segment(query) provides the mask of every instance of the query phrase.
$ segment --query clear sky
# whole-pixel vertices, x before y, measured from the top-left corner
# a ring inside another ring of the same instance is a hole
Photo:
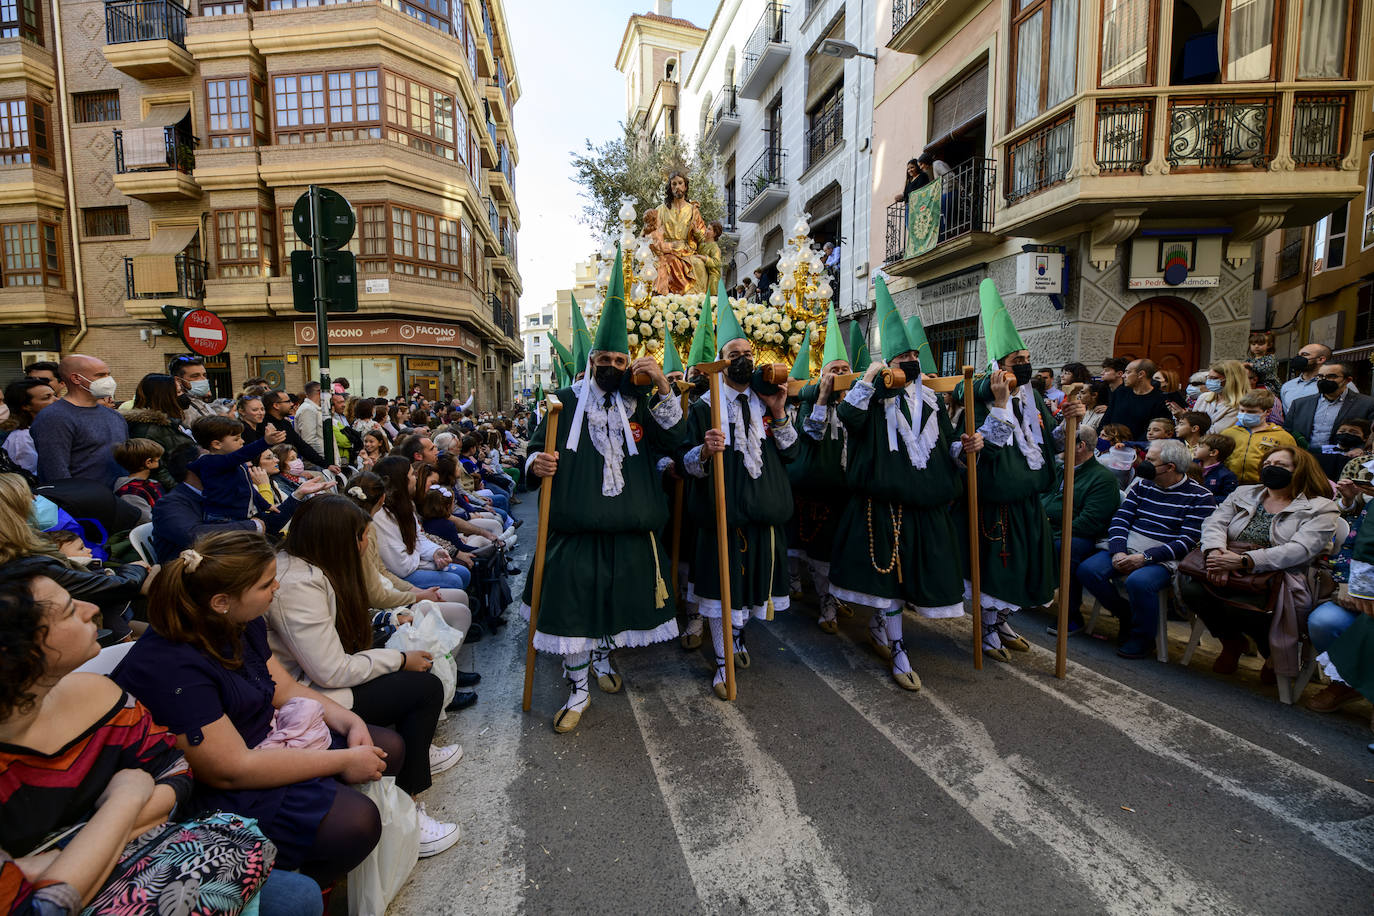
[[[571,154],[582,151],[587,138],[598,144],[616,136],[625,117],[625,89],[622,75],[615,69],[615,58],[629,15],[653,11],[654,0],[592,0],[578,3],[565,0],[506,0],[506,11],[522,94],[512,113],[520,155],[516,181],[521,220],[518,242],[519,266],[524,284],[520,307],[522,314],[552,302],[556,290],[572,286],[574,263],[592,255],[591,233],[577,219],[583,204],[571,165]],[[672,14],[707,29],[717,4],[713,0],[674,0]]]

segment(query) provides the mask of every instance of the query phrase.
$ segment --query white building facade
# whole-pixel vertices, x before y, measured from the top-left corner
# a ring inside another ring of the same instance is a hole
[[[525,358],[514,366],[516,396],[527,397],[532,396],[542,380],[547,381],[552,370],[552,346],[548,338],[548,332],[554,330],[555,306],[549,303],[537,311],[522,315],[519,329]]]

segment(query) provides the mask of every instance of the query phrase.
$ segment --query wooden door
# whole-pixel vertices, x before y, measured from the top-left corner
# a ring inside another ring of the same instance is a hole
[[[1129,310],[1118,326],[1114,341],[1113,356],[1131,360],[1145,357],[1161,369],[1173,370],[1183,382],[1200,367],[1200,341],[1197,326],[1185,304],[1169,297],[1158,297],[1141,303]]]

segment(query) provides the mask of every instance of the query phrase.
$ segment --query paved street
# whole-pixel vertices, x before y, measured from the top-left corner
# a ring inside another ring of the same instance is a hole
[[[1067,681],[1053,678],[1053,643],[1041,618],[1017,619],[1035,647],[1006,666],[991,660],[973,671],[968,620],[907,622],[907,645],[926,687],[914,696],[898,688],[863,641],[863,618],[844,619],[838,638],[817,629],[809,599],[747,634],[754,665],[739,673],[739,702],[721,703],[709,690],[710,663],[671,644],[618,654],[627,689],[609,697],[592,685],[592,705],[575,734],[555,736],[549,720],[567,695],[554,660],[540,657],[531,714],[520,712],[525,625],[516,618],[502,635],[465,650],[461,665],[482,671],[481,702],[440,727],[445,738],[462,741],[467,757],[426,795],[430,809],[461,822],[464,838],[451,852],[419,863],[392,913],[1142,913],[1368,913],[1374,910],[1374,765],[1367,703],[1330,717],[1282,705],[1257,680],[1258,659],[1245,659],[1242,678],[1211,675],[1210,639],[1188,670],[1178,664],[1185,630],[1176,624],[1171,665],[1117,659],[1111,641],[1074,639]],[[520,564],[528,567],[535,537],[534,499],[522,503]]]

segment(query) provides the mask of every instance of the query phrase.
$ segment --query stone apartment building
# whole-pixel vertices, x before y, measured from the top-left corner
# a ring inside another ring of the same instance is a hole
[[[107,358],[127,395],[143,373],[160,370],[185,347],[163,317],[162,306],[208,309],[228,326],[228,348],[209,362],[215,393],[228,396],[248,377],[260,375],[293,391],[317,374],[313,316],[293,311],[289,253],[302,245],[291,222],[291,207],[311,183],[333,188],[350,200],[358,221],[349,249],[357,256],[359,310],[331,319],[332,374],[349,378],[355,393],[418,388],[434,395],[477,387],[482,404],[506,403],[513,393],[511,367],[522,355],[515,320],[521,288],[515,241],[520,219],[513,186],[518,150],[511,109],[521,94],[501,0],[365,0],[327,3],[322,0],[197,0],[190,10],[174,0],[65,2],[55,24],[48,4],[18,4],[17,22],[0,22],[0,128],[9,150],[0,166],[0,240],[5,268],[0,296],[0,364],[10,374],[42,353],[85,351]]]

